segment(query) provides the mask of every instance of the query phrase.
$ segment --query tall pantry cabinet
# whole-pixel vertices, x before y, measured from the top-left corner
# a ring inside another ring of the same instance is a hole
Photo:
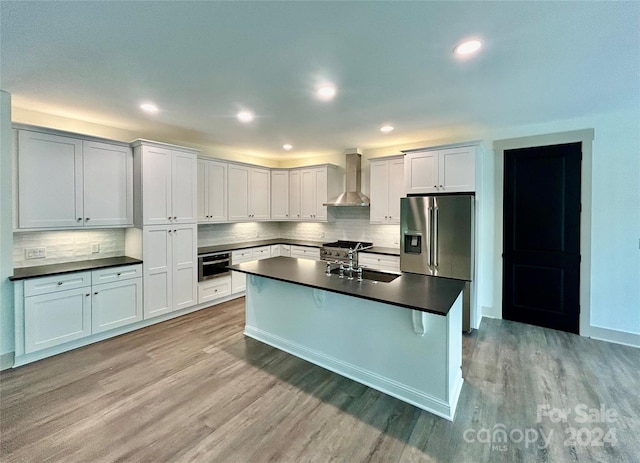
[[[133,143],[134,151],[134,178],[135,226],[142,229],[142,247],[144,294],[144,318],[148,319],[197,304],[197,157],[198,151],[188,148],[143,140],[137,140]]]

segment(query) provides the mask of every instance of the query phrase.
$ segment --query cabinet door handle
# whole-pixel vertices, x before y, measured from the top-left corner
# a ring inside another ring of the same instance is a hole
[[[86,297],[90,296],[90,293],[86,293],[85,296]]]
[[[98,294],[97,290],[95,293],[94,291],[94,295],[98,295]]]
[[[59,282],[57,283],[59,286],[63,284],[63,282]]]
[[[177,217],[175,216],[174,215],[173,220],[177,220]]]
[[[77,219],[78,222],[82,221],[82,218],[80,217],[78,218]]]
[[[440,188],[443,189],[444,189],[443,185],[440,185]]]
[[[173,218],[170,216],[166,219],[170,220]]]
[[[121,276],[121,275],[120,271],[118,274],[117,272],[117,276]]]
[[[89,221],[91,219],[87,217],[86,219],[85,217],[85,221]]]

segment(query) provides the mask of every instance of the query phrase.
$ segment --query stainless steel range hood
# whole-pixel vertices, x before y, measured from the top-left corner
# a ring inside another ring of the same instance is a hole
[[[334,199],[322,205],[325,206],[337,206],[341,207],[348,206],[368,207],[371,204],[369,198],[361,192],[361,154],[358,148],[353,148],[345,150],[346,160],[346,164],[345,183],[346,191]]]

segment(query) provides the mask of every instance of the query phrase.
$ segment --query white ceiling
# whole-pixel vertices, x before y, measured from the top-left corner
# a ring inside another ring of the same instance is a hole
[[[1,26],[0,87],[13,95],[14,106],[132,130],[161,139],[167,137],[199,144],[226,146],[238,152],[267,157],[331,154],[352,147],[370,148],[422,140],[429,131],[444,127],[475,126],[512,126],[640,107],[640,2],[270,2],[182,2],[42,2],[0,1]],[[462,61],[452,55],[454,44],[467,37],[481,37],[485,46],[479,56]],[[320,79],[334,80],[339,90],[334,102],[320,102],[313,97],[313,88]],[[238,110],[247,107],[259,116],[251,125],[242,125],[234,118]],[[137,106],[145,100],[155,101],[162,111],[154,117],[141,112]],[[387,136],[377,129],[387,121],[397,128]],[[281,149],[283,142],[295,145],[290,154]]]

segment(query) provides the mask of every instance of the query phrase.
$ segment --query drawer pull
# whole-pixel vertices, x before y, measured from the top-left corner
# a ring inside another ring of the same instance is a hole
[[[59,282],[57,283],[59,286],[63,284],[63,282]]]
[[[98,295],[98,294],[97,290],[95,293],[94,291],[94,295]]]
[[[118,271],[117,276],[121,276],[121,273],[119,272]]]

